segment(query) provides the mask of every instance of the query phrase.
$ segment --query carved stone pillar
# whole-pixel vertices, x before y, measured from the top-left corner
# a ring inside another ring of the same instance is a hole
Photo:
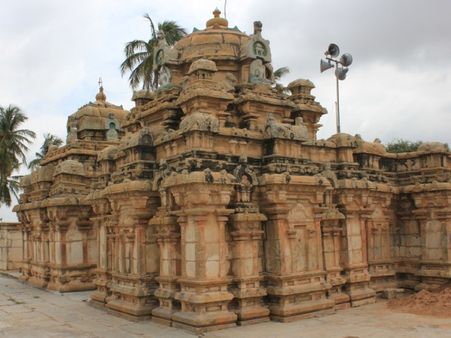
[[[327,273],[326,279],[330,286],[327,297],[335,301],[335,309],[342,309],[350,307],[350,299],[349,295],[343,292],[343,287],[347,280],[342,275],[343,268],[340,263],[341,261],[341,243],[343,234],[342,221],[345,217],[340,213],[333,209],[329,209],[324,212],[321,223],[322,235],[324,265]]]
[[[262,238],[263,232],[261,222],[266,221],[266,217],[255,208],[249,210],[241,208],[237,208],[235,213],[230,216],[230,221],[232,228],[232,271],[234,276],[232,292],[236,300],[236,311],[238,318],[238,324],[242,325],[269,320],[269,310],[263,303],[262,297],[266,296],[266,290],[261,286],[262,276]]]
[[[96,235],[89,219],[90,209],[88,205],[72,204],[62,205],[55,203],[48,207],[47,213],[52,225],[52,240],[51,244],[53,261],[50,265],[50,279],[47,287],[52,290],[63,292],[70,292],[94,289],[94,271],[96,264],[96,252],[95,248],[96,240]]]
[[[27,281],[31,274],[30,262],[31,260],[31,225],[26,212],[21,211],[17,213],[20,224],[20,228],[22,232],[22,255],[23,259],[20,265],[19,269],[21,273],[19,279],[23,281]]]
[[[343,250],[342,254],[344,263],[344,269],[347,280],[345,287],[345,291],[349,294],[351,302],[351,306],[358,306],[375,302],[375,291],[369,287],[370,277],[368,270],[367,254],[365,249],[366,243],[365,217],[370,212],[364,208],[353,208],[350,203],[345,208],[343,212],[346,218],[345,220]]]
[[[427,184],[424,188],[424,192],[413,194],[416,208],[413,212],[414,216],[420,227],[420,232],[421,236],[420,240],[421,248],[420,265],[417,274],[421,279],[421,283],[414,288],[418,290],[425,289],[434,289],[448,282],[451,277],[451,211],[450,204],[451,186],[446,184],[440,186],[437,184]]]
[[[149,225],[149,220],[155,212],[159,202],[159,197],[151,192],[149,182],[139,181],[123,183],[113,187],[112,192],[108,197],[111,202],[112,214],[117,220],[112,235],[113,239],[111,283],[110,284],[111,296],[107,297],[106,307],[111,311],[138,318],[145,318],[151,315],[152,310],[157,304],[154,294],[157,284],[155,278],[159,270],[158,266],[159,254],[154,231]]]
[[[168,177],[163,183],[173,195],[180,210],[176,212],[181,230],[181,266],[180,291],[175,294],[175,298],[181,302],[181,309],[172,316],[173,326],[186,328],[198,332],[228,327],[235,325],[237,317],[235,313],[229,310],[229,304],[233,297],[228,288],[231,279],[228,275],[229,267],[225,226],[229,216],[234,210],[227,209],[233,187],[233,176],[223,173],[206,172],[199,172],[185,173]]]
[[[33,285],[44,288],[47,287],[50,277],[50,270],[48,258],[48,232],[49,228],[48,223],[48,219],[45,214],[45,209],[35,208],[28,211],[31,225],[31,231],[29,236],[31,253],[29,263],[29,270],[30,276],[28,280]]]
[[[181,271],[180,260],[180,228],[177,222],[177,217],[168,214],[168,210],[160,209],[158,213],[150,220],[149,224],[157,228],[157,239],[160,250],[160,266],[159,275],[156,279],[159,283],[159,288],[155,291],[155,295],[159,300],[159,307],[152,310],[152,320],[167,325],[171,325],[173,312],[180,310],[180,304],[174,297],[178,289],[177,279],[180,275]]]
[[[366,218],[365,216],[366,230],[366,234],[367,240],[366,245],[368,260],[368,267],[371,278],[370,285],[375,291],[380,292],[387,288],[395,288],[397,285],[395,278],[394,262],[391,235],[391,226],[394,221],[382,208],[375,208],[374,212]]]
[[[94,213],[94,217],[91,217],[97,236],[97,243],[96,247],[97,251],[97,266],[95,272],[96,276],[94,282],[96,289],[91,295],[91,302],[96,305],[104,306],[107,302],[107,298],[111,293],[109,289],[111,281],[111,254],[109,246],[108,230],[108,226],[111,221],[112,217],[108,200],[103,198],[92,200],[92,208]]]
[[[419,225],[413,214],[415,207],[411,194],[400,194],[397,198],[397,207],[396,211],[397,225],[394,230],[393,235],[393,240],[394,244],[393,249],[397,253],[395,257],[395,267],[397,275],[397,286],[403,288],[414,289],[416,285],[420,283],[420,277],[418,273],[421,254],[421,234]]]

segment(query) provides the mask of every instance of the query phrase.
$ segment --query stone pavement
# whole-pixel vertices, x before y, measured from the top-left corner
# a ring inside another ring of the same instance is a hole
[[[187,332],[178,329],[162,326],[149,321],[133,322],[113,316],[87,305],[90,292],[85,292],[61,294],[35,288],[21,282],[11,277],[0,275],[0,337],[16,338],[65,337],[106,337],[110,338],[147,337],[190,338],[195,337]],[[372,305],[340,311],[332,315],[281,324],[273,322],[246,326],[208,333],[203,337],[212,338],[228,337],[239,338],[287,338],[291,337],[326,338],[371,338],[375,337],[418,338],[451,337],[451,319],[415,315],[395,312],[386,308],[385,302],[381,301]]]

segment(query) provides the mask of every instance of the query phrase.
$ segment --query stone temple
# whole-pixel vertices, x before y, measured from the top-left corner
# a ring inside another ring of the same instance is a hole
[[[337,134],[326,140],[317,140],[320,117],[328,112],[312,96],[313,82],[303,79],[290,82],[287,91],[274,84],[270,42],[263,38],[261,22],[254,22],[254,34],[248,35],[233,27],[216,11],[203,30],[195,30],[170,48],[160,33],[153,62],[159,79],[159,90],[133,92],[135,107],[129,111],[108,102],[102,86],[95,99],[67,118],[67,145],[49,151],[38,169],[23,178],[21,201],[16,207],[22,235],[23,257],[20,267],[23,279],[35,285],[62,292],[93,289],[91,304],[131,318],[149,319],[198,332],[268,320],[286,321],[374,302],[377,294],[398,288],[421,289],[435,287],[451,281],[451,153],[444,143],[425,143],[414,153],[388,154],[380,141],[366,142],[359,135]]]

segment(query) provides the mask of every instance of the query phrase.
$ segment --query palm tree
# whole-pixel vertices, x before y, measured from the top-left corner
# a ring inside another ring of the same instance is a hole
[[[18,185],[18,177],[11,177],[13,171],[18,169],[21,163],[26,163],[25,153],[29,150],[28,146],[35,137],[35,133],[27,129],[21,129],[21,125],[28,119],[22,111],[16,106],[10,105],[6,108],[0,107],[0,202],[10,206],[11,202],[11,192],[17,197]]]
[[[4,204],[9,207],[11,206],[12,201],[11,194],[15,197],[18,202],[19,199],[18,195],[20,188],[19,181],[21,177],[22,176],[16,176],[8,177],[7,176],[5,180],[2,175],[0,178],[0,205]]]
[[[44,141],[40,149],[40,152],[35,153],[36,158],[29,163],[28,166],[29,169],[33,169],[39,166],[41,161],[43,160],[48,151],[50,146],[55,146],[59,147],[63,144],[63,140],[57,136],[53,135],[54,134],[46,133],[48,134],[44,134]]]
[[[154,50],[158,42],[158,40],[154,24],[149,14],[145,14],[144,18],[149,21],[151,30],[151,37],[148,41],[142,40],[134,40],[127,43],[124,49],[124,51],[126,58],[121,65],[120,68],[122,76],[126,73],[130,71],[129,82],[131,87],[135,90],[142,81],[142,89],[156,89],[158,85],[156,75],[153,71],[153,62]],[[186,35],[186,30],[178,25],[175,21],[165,21],[158,24],[158,30],[163,32],[166,40],[169,45],[173,45],[184,36]]]
[[[284,76],[289,73],[289,68],[287,67],[281,67],[274,71],[274,78],[277,82],[278,81]]]

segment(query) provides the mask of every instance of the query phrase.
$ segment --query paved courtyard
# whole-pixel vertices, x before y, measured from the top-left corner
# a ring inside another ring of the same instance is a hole
[[[38,338],[43,337],[121,337],[145,337],[192,338],[191,334],[181,330],[163,326],[148,321],[140,322],[133,322],[113,316],[88,305],[89,292],[60,294],[34,288],[15,279],[4,275],[0,275],[0,337]],[[395,312],[386,308],[385,302],[381,301],[373,305],[341,311],[333,315],[281,324],[272,322],[235,328],[208,333],[203,337],[214,338],[226,337],[241,338],[287,338],[291,337],[326,338],[364,338],[379,337],[440,338],[451,337],[451,319],[424,316]]]

